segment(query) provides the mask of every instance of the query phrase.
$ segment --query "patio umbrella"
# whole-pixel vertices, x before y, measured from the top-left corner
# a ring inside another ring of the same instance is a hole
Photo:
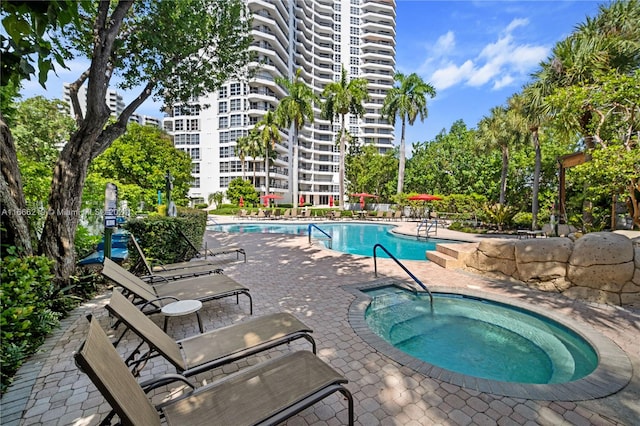
[[[425,194],[420,194],[408,197],[408,200],[415,201],[427,201],[442,200],[442,197],[436,196],[437,195]]]
[[[334,201],[332,196],[330,196],[329,201],[329,207],[333,207],[334,205]]]
[[[359,201],[361,208],[361,210],[364,210],[365,206],[365,197],[368,198],[378,198],[378,196],[373,194],[365,193],[353,193],[349,196],[355,197],[359,197]]]
[[[260,197],[264,199],[264,206],[268,206],[270,200],[278,199],[282,199],[283,197],[277,194],[266,194],[268,195],[263,195]]]
[[[299,200],[299,206],[302,207],[304,206],[305,200],[303,195],[300,195]]]
[[[242,195],[239,200],[239,205],[240,207],[244,207],[244,200]]]

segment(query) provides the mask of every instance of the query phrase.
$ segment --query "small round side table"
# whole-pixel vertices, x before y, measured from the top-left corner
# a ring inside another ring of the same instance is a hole
[[[165,317],[164,320],[164,331],[167,332],[168,319],[171,317],[181,316],[195,313],[197,318],[200,333],[203,333],[203,327],[199,312],[202,307],[202,303],[197,300],[182,300],[170,303],[162,307],[161,312]]]

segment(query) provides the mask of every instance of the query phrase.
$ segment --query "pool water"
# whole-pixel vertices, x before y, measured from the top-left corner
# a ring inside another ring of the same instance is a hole
[[[568,328],[550,319],[523,309],[483,299],[446,293],[434,293],[433,310],[427,294],[417,294],[392,286],[365,292],[373,298],[365,313],[366,322],[373,332],[398,349],[416,358],[445,369],[463,374],[487,379],[510,382],[538,384],[567,383],[589,375],[597,367],[598,359],[596,352],[586,340]]]
[[[351,223],[347,224],[335,223],[313,224],[331,236],[332,240],[330,245],[327,237],[315,228],[311,228],[311,236],[332,249],[346,253],[367,256],[373,256],[373,245],[381,244],[398,259],[407,260],[417,260],[426,261],[426,250],[435,250],[436,244],[441,243],[453,243],[457,241],[443,240],[431,238],[427,240],[395,235],[391,231],[394,225]],[[234,232],[279,233],[283,234],[308,235],[309,224],[246,223],[240,224],[226,224],[210,226],[206,228],[213,231]],[[380,257],[389,257],[381,250],[375,254]]]

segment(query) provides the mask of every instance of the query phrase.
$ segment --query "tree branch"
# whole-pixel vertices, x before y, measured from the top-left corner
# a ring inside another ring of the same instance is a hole
[[[91,155],[91,160],[92,160],[106,150],[113,140],[123,134],[126,130],[127,125],[131,116],[136,110],[143,103],[150,97],[157,83],[155,79],[149,81],[139,95],[128,105],[125,108],[118,118],[116,122],[109,125],[100,133],[92,150]]]

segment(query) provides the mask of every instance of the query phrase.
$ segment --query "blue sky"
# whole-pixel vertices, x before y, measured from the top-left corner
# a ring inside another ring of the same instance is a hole
[[[601,2],[588,0],[574,1],[422,1],[397,0],[397,46],[396,59],[398,71],[408,74],[414,72],[436,88],[436,97],[428,100],[428,116],[423,123],[418,120],[406,129],[407,154],[411,155],[411,143],[432,140],[443,128],[448,130],[453,122],[461,118],[470,129],[495,106],[504,104],[511,95],[520,91],[523,85],[531,81],[530,74],[537,70],[540,62],[548,58],[554,45],[571,33],[575,26],[596,15]],[[400,131],[397,125],[396,142],[400,141]]]
[[[417,120],[414,126],[407,126],[407,154],[411,156],[411,143],[431,140],[443,129],[448,129],[455,120],[462,119],[471,129],[493,107],[505,103],[508,97],[517,92],[530,80],[530,74],[536,70],[540,61],[548,57],[555,43],[569,35],[576,25],[585,21],[586,16],[596,16],[600,2],[593,0],[563,1],[506,1],[467,1],[397,0],[397,45],[396,54],[397,70],[406,74],[415,72],[436,88],[437,96],[428,100],[429,117],[423,122]],[[71,70],[59,69],[57,77],[51,72],[45,92],[35,80],[25,82],[23,93],[25,97],[43,95],[49,98],[62,98],[62,82],[73,82],[86,67],[86,61],[73,61],[67,64]],[[161,116],[159,104],[149,101],[136,111],[142,115]],[[122,94],[127,104],[138,92],[131,92]],[[400,131],[397,125],[396,144],[400,142]]]

